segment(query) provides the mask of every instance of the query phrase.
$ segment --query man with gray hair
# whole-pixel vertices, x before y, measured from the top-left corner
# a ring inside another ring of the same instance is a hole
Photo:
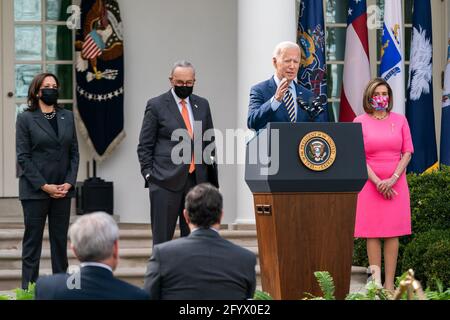
[[[118,279],[113,276],[113,272],[116,268],[119,260],[118,249],[119,230],[117,225],[110,215],[103,212],[97,212],[82,216],[73,223],[69,230],[71,248],[77,258],[81,263],[80,270],[72,274],[59,274],[39,278],[36,284],[35,299],[40,300],[84,300],[88,299],[117,300],[146,300],[150,297],[141,289]]]
[[[297,76],[301,61],[301,52],[300,48],[295,42],[285,41],[278,44],[275,48],[273,53],[272,62],[275,69],[275,74],[269,79],[259,83],[253,86],[250,91],[250,98],[247,124],[249,128],[257,131],[266,127],[267,123],[272,122],[300,122],[325,121],[326,117],[325,112],[313,119],[309,117],[308,113],[299,107],[299,102],[306,103],[311,103],[314,98],[313,93],[297,83]]]
[[[174,64],[169,77],[171,90],[149,100],[146,107],[137,150],[142,175],[145,181],[145,187],[149,189],[151,207],[150,214],[152,229],[153,245],[172,240],[178,218],[182,237],[189,235],[189,228],[183,216],[183,205],[185,196],[192,187],[199,183],[208,182],[218,186],[217,177],[217,167],[210,161],[215,157],[214,136],[209,142],[202,139],[205,132],[214,128],[209,104],[207,100],[192,93],[195,82],[195,70],[192,64],[186,61],[179,61]],[[207,147],[211,154],[203,156]],[[194,150],[202,151],[198,153],[194,154]],[[183,146],[180,149],[180,139]]]

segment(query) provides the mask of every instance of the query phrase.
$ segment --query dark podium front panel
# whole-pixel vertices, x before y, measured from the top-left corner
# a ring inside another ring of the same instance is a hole
[[[357,123],[269,123],[266,129],[261,130],[247,145],[245,179],[251,191],[256,192],[360,192],[367,179],[367,170],[365,160],[361,124]],[[301,162],[299,154],[299,145],[304,135],[314,131],[320,131],[329,135],[334,141],[336,148],[336,157],[332,166],[325,170],[318,172],[310,170]],[[269,170],[264,158],[265,154],[270,156]],[[278,171],[275,170],[278,165]]]

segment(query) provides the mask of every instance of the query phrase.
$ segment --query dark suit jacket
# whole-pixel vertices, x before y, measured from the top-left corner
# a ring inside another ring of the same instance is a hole
[[[17,160],[21,169],[19,181],[19,197],[21,200],[32,199],[45,199],[50,196],[39,188],[45,184],[58,184],[69,183],[74,187],[68,192],[67,197],[73,197],[76,181],[79,161],[79,157],[77,140],[73,114],[70,110],[58,109],[56,114],[58,127],[58,137],[48,121],[39,109],[33,112],[25,111],[17,116],[16,127],[16,150]]]
[[[252,87],[250,93],[250,98],[247,124],[249,129],[259,130],[265,128],[268,122],[290,122],[289,115],[283,101],[277,110],[273,111],[271,107],[271,98],[276,94],[277,86],[274,77],[257,84]],[[294,82],[296,88],[297,98],[305,102],[311,102],[314,97],[312,92]],[[309,115],[305,111],[298,107],[297,108],[297,122],[311,122]],[[321,113],[314,121],[316,122],[325,121],[325,113]]]
[[[172,150],[180,141],[172,141],[171,137],[174,130],[186,127],[175,100],[170,90],[169,91],[148,101],[144,117],[137,150],[143,177],[150,173],[149,181],[159,186],[172,191],[179,191],[184,188],[188,174],[189,168],[189,163],[185,164],[174,164],[171,159]],[[201,140],[205,131],[209,129],[213,129],[213,124],[209,104],[207,100],[197,95],[191,95],[189,98],[192,109],[194,121],[202,121],[202,126],[201,131],[202,137],[195,137]],[[197,183],[212,182],[208,175],[208,167],[203,163],[196,165],[195,171]],[[202,152],[211,143],[205,140],[202,144]],[[145,181],[145,187],[148,187],[148,181]],[[203,162],[203,155],[199,155]],[[194,128],[194,135],[196,135],[196,129]],[[199,157],[195,156],[197,162]]]
[[[70,284],[74,284],[73,278],[69,279],[69,274],[57,274],[50,276],[40,277],[36,283],[35,296],[35,300],[148,300],[149,298],[147,293],[141,289],[118,279],[113,276],[112,272],[104,268],[95,266],[86,266],[81,268],[80,289],[68,289],[67,282],[68,278]]]
[[[216,231],[209,229],[198,229],[188,236],[160,244],[154,247],[145,276],[144,288],[150,295],[150,299],[178,300],[209,300],[222,299],[240,300],[252,298],[256,287],[256,277],[255,272],[256,258],[255,254],[224,239]]]

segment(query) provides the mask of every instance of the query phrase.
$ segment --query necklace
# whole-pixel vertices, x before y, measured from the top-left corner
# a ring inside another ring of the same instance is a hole
[[[44,117],[48,120],[49,120],[53,119],[56,115],[56,111],[54,109],[52,112],[48,113],[43,113]]]
[[[381,120],[385,119],[388,115],[387,111],[383,116],[378,116],[374,114],[372,114],[372,116],[374,119]]]

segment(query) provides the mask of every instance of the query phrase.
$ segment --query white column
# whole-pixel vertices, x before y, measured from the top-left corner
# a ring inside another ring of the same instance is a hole
[[[238,0],[238,77],[237,86],[238,99],[237,128],[247,129],[247,117],[249,98],[249,93],[251,86],[272,76],[274,72],[272,64],[272,52],[277,43],[284,41],[296,41],[296,0]],[[238,165],[237,176],[237,206],[237,213],[236,224],[255,224],[253,205],[253,197],[244,179],[245,169],[243,165]],[[245,145],[239,145],[237,152],[245,153]]]

